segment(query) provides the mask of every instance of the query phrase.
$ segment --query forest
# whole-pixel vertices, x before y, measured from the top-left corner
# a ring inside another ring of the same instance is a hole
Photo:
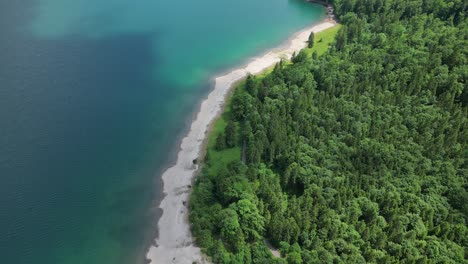
[[[233,264],[267,263],[288,264],[313,263],[468,263],[468,173],[467,168],[468,114],[467,63],[468,39],[467,2],[463,0],[334,0],[333,5],[342,25],[327,52],[317,55],[304,50],[294,56],[291,62],[281,61],[270,73],[260,76],[249,76],[234,92],[220,124],[213,132],[201,173],[195,181],[190,201],[190,223],[198,244],[214,263]],[[282,254],[276,258],[268,248],[270,244]],[[316,36],[312,41],[317,43],[322,40]]]

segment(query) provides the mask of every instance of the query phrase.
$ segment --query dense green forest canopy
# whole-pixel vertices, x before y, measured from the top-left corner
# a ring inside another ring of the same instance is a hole
[[[279,63],[271,73],[263,77],[248,77],[244,85],[236,89],[232,98],[226,128],[217,135],[216,147],[208,150],[204,170],[197,179],[190,203],[192,229],[200,245],[215,263],[437,263],[468,263],[468,204],[467,153],[468,128],[467,117],[468,91],[467,87],[468,67],[467,61],[468,43],[467,2],[463,0],[444,1],[440,0],[410,1],[386,0],[335,0],[335,10],[343,25],[328,53],[312,58],[303,51],[292,60],[293,64]],[[244,154],[228,164],[217,164],[209,157],[233,148],[244,149]],[[280,249],[282,258],[274,258],[266,246],[265,240]]]

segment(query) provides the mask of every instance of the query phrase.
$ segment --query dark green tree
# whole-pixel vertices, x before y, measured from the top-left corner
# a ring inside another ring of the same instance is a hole
[[[216,150],[220,151],[221,150],[225,149],[227,146],[226,142],[226,138],[224,134],[222,133],[221,133],[217,136],[216,140],[216,144],[215,146]]]
[[[314,45],[315,33],[313,32],[311,32],[308,38],[308,48],[312,48]]]
[[[237,130],[236,125],[233,121],[229,121],[225,129],[225,135],[226,143],[227,147],[231,147],[230,148],[235,146],[237,141]]]

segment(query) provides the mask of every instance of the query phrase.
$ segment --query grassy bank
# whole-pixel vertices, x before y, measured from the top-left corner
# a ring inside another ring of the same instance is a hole
[[[220,150],[216,149],[216,140],[218,136],[224,132],[226,127],[228,123],[231,119],[231,112],[232,98],[232,94],[228,97],[225,108],[223,112],[220,116],[214,123],[208,137],[207,150],[203,172],[210,175],[216,175],[221,169],[226,167],[226,165],[234,161],[241,159],[241,147],[239,143],[234,148],[227,148]],[[243,89],[245,82],[241,82],[235,89]]]
[[[316,51],[319,56],[323,54],[328,50],[330,45],[334,40],[337,33],[341,27],[342,26],[338,24],[336,26],[323,31],[319,32],[315,34],[314,44],[312,48],[307,48],[305,49],[306,53],[310,56]]]

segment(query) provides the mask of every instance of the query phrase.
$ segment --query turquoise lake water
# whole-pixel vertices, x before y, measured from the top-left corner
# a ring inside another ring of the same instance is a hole
[[[297,0],[248,0],[226,1],[214,0],[180,1],[158,0],[37,0],[7,1],[0,1],[0,264],[95,264],[142,263],[146,249],[153,238],[158,215],[156,208],[161,197],[160,172],[174,159],[179,142],[200,102],[210,90],[210,77],[244,62],[250,57],[280,44],[292,33],[325,17],[324,8]]]

